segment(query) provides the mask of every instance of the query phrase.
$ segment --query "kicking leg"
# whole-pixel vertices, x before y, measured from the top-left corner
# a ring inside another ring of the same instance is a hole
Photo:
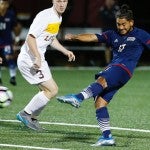
[[[70,94],[65,96],[61,96],[57,97],[57,100],[61,102],[70,104],[75,107],[77,108],[80,107],[81,102],[85,99],[88,99],[92,97],[96,97],[98,95],[107,87],[107,83],[105,79],[106,78],[100,77],[99,77],[96,82],[95,82],[91,84],[86,88],[81,91],[80,93],[76,94]]]

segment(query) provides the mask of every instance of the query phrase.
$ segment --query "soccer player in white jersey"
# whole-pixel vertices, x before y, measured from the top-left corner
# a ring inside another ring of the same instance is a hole
[[[46,51],[48,45],[49,45],[61,52],[68,57],[68,61],[74,61],[75,59],[75,55],[60,44],[56,37],[59,31],[59,27],[62,21],[62,14],[65,10],[67,6],[68,2],[68,0],[52,0],[53,6],[38,13],[33,21],[31,25],[25,42],[21,49],[21,51],[18,57],[17,63],[20,71],[23,77],[31,84],[37,85],[38,86],[40,90],[30,101],[25,107],[25,108],[18,113],[16,117],[20,121],[26,126],[34,130],[40,130],[42,129],[37,120],[37,117],[45,107],[48,104],[49,100],[57,94],[58,90],[57,84],[55,82],[52,76],[48,65],[46,60],[45,59],[44,55]]]

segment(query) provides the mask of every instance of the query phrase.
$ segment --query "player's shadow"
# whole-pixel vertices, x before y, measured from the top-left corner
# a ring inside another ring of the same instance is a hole
[[[62,135],[64,136],[60,136],[62,137],[56,141],[59,142],[63,142],[67,143],[65,142],[71,143],[69,142],[74,141],[84,143],[93,144],[89,141],[93,141],[93,137],[97,137],[95,136],[98,134],[94,133],[83,132],[79,131],[81,132],[77,131],[76,132],[74,131],[67,131],[53,130],[49,130],[49,133],[57,133]]]
[[[100,135],[97,131],[97,134],[96,132],[78,131],[74,131],[66,130],[58,128],[57,130],[52,128],[43,130],[38,132],[30,129],[26,127],[21,123],[5,122],[0,121],[0,128],[6,128],[11,131],[14,130],[16,132],[24,132],[28,134],[32,133],[47,134],[45,135],[49,136],[49,134],[55,134],[60,135],[60,138],[56,138],[58,139],[52,142],[56,143],[59,142],[64,143],[62,142],[67,143],[67,142],[70,143],[72,141],[74,141],[87,144],[94,144],[90,141],[96,141],[97,139]],[[150,136],[146,134],[144,135],[136,134],[136,135],[132,133],[130,134],[123,134],[119,133],[121,134],[113,134],[114,138],[119,140],[119,139],[123,138],[123,141],[118,143],[116,139],[116,147],[126,147],[130,148],[132,140],[133,142],[135,138],[136,139],[150,139]]]
[[[129,134],[113,134],[113,136],[117,139],[121,138],[120,139],[122,138],[124,140],[122,142],[118,142],[116,145],[116,147],[126,147],[130,148],[133,141],[134,143],[135,139],[140,139],[140,140],[144,139],[148,140],[146,139],[150,139],[150,135],[146,134],[148,135],[145,134],[145,135],[136,134],[136,135],[132,132]]]
[[[57,142],[66,142],[64,143],[74,141],[83,143],[92,144],[94,144],[90,142],[96,140],[95,137],[99,138],[100,134],[99,132],[95,133],[97,132],[89,132],[83,131],[85,132],[79,131],[81,132],[77,131],[75,132],[70,131],[58,130],[51,129],[46,131],[49,133],[56,133],[61,134],[64,136],[59,139],[57,139]],[[115,139],[123,138],[122,139],[124,140],[120,142],[117,142],[117,139],[116,141],[116,146],[114,147],[122,147],[129,148],[131,147],[131,143],[134,142],[134,139],[150,139],[150,136],[148,135],[141,135],[136,134],[138,135],[133,134],[133,132],[129,133],[131,134],[113,134],[113,137],[114,135]]]

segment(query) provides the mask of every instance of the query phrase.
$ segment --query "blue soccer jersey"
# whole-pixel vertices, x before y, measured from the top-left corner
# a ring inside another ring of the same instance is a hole
[[[150,34],[143,30],[135,27],[133,30],[126,35],[120,35],[117,31],[111,30],[105,32],[101,34],[96,34],[97,37],[100,43],[105,43],[111,46],[113,54],[113,58],[110,64],[111,65],[120,65],[130,74],[132,74],[142,53],[146,45],[150,50]]]
[[[0,16],[0,46],[1,48],[5,46],[6,45],[11,45],[12,43],[12,32],[13,28],[16,24],[16,19],[15,14],[12,10],[8,10],[6,14],[4,16]]]

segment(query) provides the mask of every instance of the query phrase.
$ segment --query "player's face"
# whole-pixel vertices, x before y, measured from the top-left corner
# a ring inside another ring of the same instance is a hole
[[[124,18],[123,19],[121,18],[117,18],[116,21],[117,28],[120,34],[123,35],[124,35],[131,31],[133,28],[134,21],[132,20],[128,20]]]
[[[4,1],[0,0],[0,11],[3,12],[7,10],[9,6],[9,2],[8,1]]]
[[[53,0],[53,5],[58,14],[61,15],[63,12],[64,14],[64,12],[66,9],[68,2],[68,0]]]

